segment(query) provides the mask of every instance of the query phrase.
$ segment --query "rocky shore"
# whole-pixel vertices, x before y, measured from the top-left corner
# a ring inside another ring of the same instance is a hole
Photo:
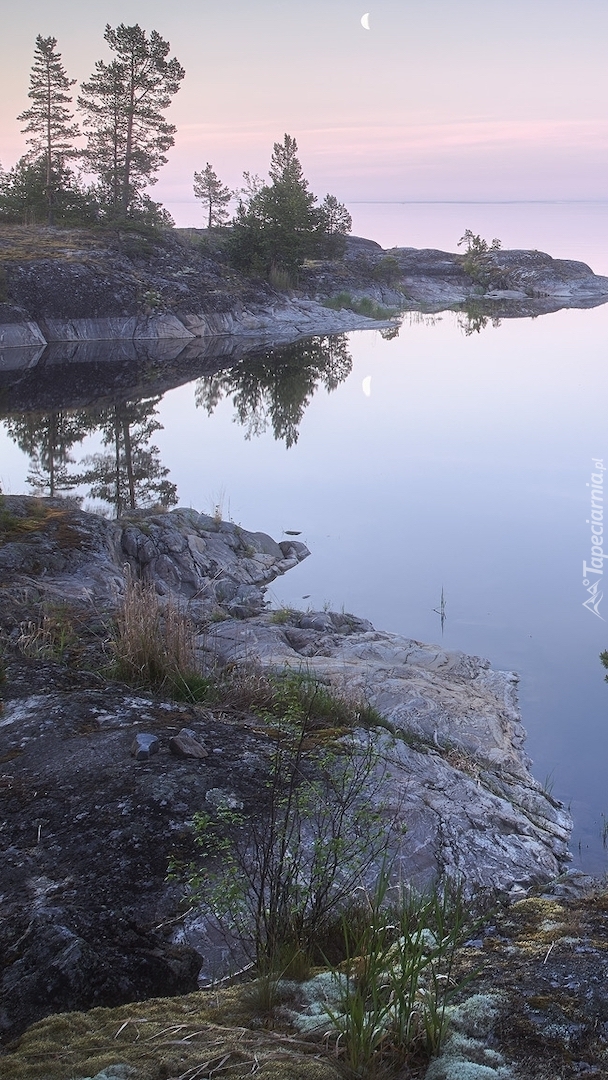
[[[179,604],[194,625],[197,662],[202,672],[302,673],[340,695],[372,705],[379,720],[359,734],[374,741],[383,785],[370,784],[369,805],[388,817],[387,844],[401,878],[420,888],[440,878],[461,881],[468,903],[491,896],[506,908],[461,950],[461,975],[478,972],[472,1003],[455,1009],[445,1055],[430,1066],[429,1080],[598,1077],[608,1062],[605,998],[605,896],[569,869],[570,814],[533,778],[518,706],[516,675],[492,670],[487,661],[377,630],[354,614],[268,610],[266,586],[310,554],[302,543],[255,533],[193,510],[135,511],[115,522],[84,512],[68,500],[0,496],[0,1044],[0,1076],[47,1080],[45,1060],[65,1063],[52,1077],[98,1075],[98,1080],[150,1080],[199,1073],[210,1045],[218,1049],[207,1070],[318,1080],[338,1075],[317,1044],[296,1039],[291,1028],[264,1034],[241,993],[225,990],[206,996],[192,991],[227,972],[225,945],[204,916],[184,905],[184,884],[166,879],[171,859],[186,861],[195,852],[193,814],[227,800],[252,818],[264,811],[270,733],[256,709],[231,700],[187,704],[116,680],[111,673],[110,632],[129,579],[148,583],[164,605]],[[381,247],[352,237],[342,261],[306,266],[290,294],[234,275],[211,237],[173,234],[161,244],[129,237],[120,243],[83,233],[37,230],[30,250],[7,229],[0,233],[0,390],[11,409],[65,407],[66,372],[72,406],[89,402],[93,385],[108,385],[162,387],[231,365],[257,345],[392,323],[397,311],[455,309],[479,315],[517,317],[607,302],[608,282],[580,263],[555,260],[539,252],[490,252],[481,281],[467,272],[460,254]],[[372,320],[354,309],[363,301],[375,304]],[[327,307],[338,296],[347,307]]]
[[[268,583],[309,555],[305,546],[291,540],[281,542],[185,508],[162,514],[141,511],[115,522],[85,513],[62,501],[4,495],[0,512],[0,579],[4,677],[0,718],[0,791],[3,805],[2,886],[0,1025],[6,1041],[47,1012],[106,1005],[194,989],[198,977],[217,977],[221,952],[196,914],[181,918],[182,888],[165,880],[170,856],[193,850],[192,815],[220,793],[254,814],[264,806],[264,768],[269,738],[258,715],[226,704],[182,704],[121,685],[108,677],[107,628],[124,593],[126,573],[149,582],[163,599],[185,605],[194,625],[201,670],[305,671],[323,684],[370,701],[383,720],[373,735],[383,770],[382,806],[407,829],[387,838],[402,876],[419,887],[445,875],[462,881],[469,897],[484,891],[517,898],[563,874],[568,865],[569,814],[534,780],[526,754],[513,673],[492,671],[486,661],[378,631],[355,616],[324,612],[268,612],[263,594]],[[157,739],[158,753],[134,757],[131,746],[141,733]],[[176,754],[175,740],[185,728],[203,752]]]
[[[584,263],[556,259],[537,251],[490,251],[478,268],[460,254],[409,248],[383,249],[372,241],[350,236],[342,258],[305,264],[295,285],[286,291],[241,276],[229,267],[219,238],[194,230],[175,230],[147,238],[69,230],[23,229],[0,227],[0,354],[15,348],[43,349],[53,343],[123,340],[136,343],[169,340],[185,344],[228,335],[289,341],[305,335],[334,333],[386,324],[388,319],[408,310],[438,311],[451,308],[502,317],[522,317],[554,311],[562,307],[589,307],[608,301],[608,278],[598,276]]]

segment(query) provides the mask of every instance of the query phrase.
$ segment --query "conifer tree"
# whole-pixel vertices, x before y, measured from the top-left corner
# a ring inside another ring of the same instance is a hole
[[[53,37],[44,38],[38,34],[30,79],[30,89],[28,95],[32,102],[32,106],[16,118],[27,123],[22,132],[30,136],[27,140],[32,149],[29,156],[33,161],[44,160],[46,181],[45,193],[48,224],[54,224],[54,204],[58,184],[66,158],[76,155],[72,142],[79,134],[78,124],[72,123],[73,114],[68,107],[72,99],[69,90],[76,80],[70,80],[61,61],[61,54],[56,52],[57,39]]]
[[[143,189],[157,180],[155,174],[167,160],[165,153],[174,143],[175,126],[167,122],[163,114],[178,91],[185,72],[176,58],[167,59],[170,46],[154,29],[148,37],[139,25],[131,26],[120,24],[116,29],[106,26],[104,37],[115,57],[111,62],[97,61],[90,81],[82,85],[78,105],[84,115],[83,126],[87,129],[88,141],[84,156],[90,170],[98,176],[102,193],[111,212],[123,220],[133,214],[145,199]]]
[[[201,201],[207,215],[207,228],[219,227],[227,222],[229,216],[227,206],[231,199],[233,194],[228,187],[221,182],[208,162],[204,170],[194,173],[194,196]]]
[[[233,258],[237,266],[271,275],[282,270],[292,276],[312,249],[318,224],[314,208],[315,196],[310,191],[297,155],[298,147],[294,138],[285,133],[283,143],[274,143],[269,172],[272,183],[259,188],[246,207],[241,203],[236,216],[232,244]]]

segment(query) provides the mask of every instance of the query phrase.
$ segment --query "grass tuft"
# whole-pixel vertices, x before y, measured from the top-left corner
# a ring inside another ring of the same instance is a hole
[[[353,298],[349,293],[341,292],[335,296],[326,299],[323,303],[324,307],[334,310],[350,310],[365,317],[379,321],[383,321],[393,317],[399,313],[394,309],[385,308],[378,304],[370,297]]]
[[[194,627],[184,611],[172,601],[162,604],[153,586],[135,580],[128,574],[123,602],[117,616],[111,647],[113,654],[112,674],[118,679],[134,686],[164,692],[174,699],[193,702],[208,700],[212,681],[197,670],[195,660]]]

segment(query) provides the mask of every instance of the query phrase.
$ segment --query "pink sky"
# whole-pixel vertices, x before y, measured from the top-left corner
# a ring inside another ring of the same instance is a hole
[[[273,142],[288,132],[297,139],[305,173],[318,196],[330,191],[343,200],[608,199],[608,4],[601,0],[415,0],[326,0],[223,0],[221,5],[203,0],[176,0],[171,6],[157,0],[101,0],[91,10],[67,0],[30,0],[20,9],[8,0],[0,0],[5,9],[0,54],[1,87],[0,163],[9,168],[26,149],[16,115],[28,106],[27,89],[36,33],[55,36],[69,75],[80,81],[90,76],[96,58],[109,58],[103,38],[104,24],[137,23],[166,37],[186,70],[186,79],[169,113],[178,130],[176,144],[152,194],[168,206],[179,225],[202,224],[202,216],[192,194],[192,173],[209,161],[228,186],[237,187],[244,169],[266,175]],[[369,11],[371,30],[362,29],[360,18]]]

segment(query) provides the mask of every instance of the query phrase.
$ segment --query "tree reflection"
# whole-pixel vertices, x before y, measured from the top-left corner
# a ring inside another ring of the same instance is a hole
[[[246,359],[229,371],[197,379],[195,397],[197,407],[204,407],[210,416],[222,399],[231,397],[236,410],[237,419],[246,429],[246,439],[259,435],[271,427],[275,439],[284,441],[288,448],[297,443],[301,420],[316,390],[321,386],[331,393],[352,371],[352,359],[348,350],[346,335],[336,337],[318,337],[267,351],[264,355]]]
[[[96,425],[102,436],[103,445],[113,448],[107,452],[100,452],[84,457],[82,463],[86,468],[78,477],[78,483],[88,487],[90,496],[113,505],[117,517],[127,509],[143,508],[159,504],[163,506],[174,506],[178,502],[176,485],[167,479],[170,470],[162,464],[158,447],[148,444],[154,432],[163,429],[158,419],[156,407],[161,399],[160,395],[153,398],[122,403],[96,412]]]
[[[70,451],[95,429],[95,422],[88,410],[27,413],[18,417],[10,416],[4,421],[7,432],[23,452],[30,456],[30,469],[26,480],[37,493],[47,493],[51,496],[71,490],[79,483],[78,479],[68,468],[76,462]]]
[[[26,480],[36,493],[45,493],[52,496],[84,487],[90,497],[111,504],[117,517],[126,509],[144,508],[154,505],[172,506],[178,502],[176,484],[168,480],[169,470],[162,464],[158,447],[149,443],[154,432],[163,429],[156,412],[161,395],[152,398],[125,402],[100,408],[72,411],[33,412],[4,418],[4,424],[9,435],[30,458],[30,468]],[[95,432],[99,432],[107,450],[84,456],[75,469],[69,467],[77,464],[71,449]]]
[[[471,336],[476,333],[478,334],[487,327],[489,323],[495,328],[501,327],[501,319],[494,315],[487,314],[484,310],[477,307],[471,303],[458,317],[458,324],[466,336]]]

